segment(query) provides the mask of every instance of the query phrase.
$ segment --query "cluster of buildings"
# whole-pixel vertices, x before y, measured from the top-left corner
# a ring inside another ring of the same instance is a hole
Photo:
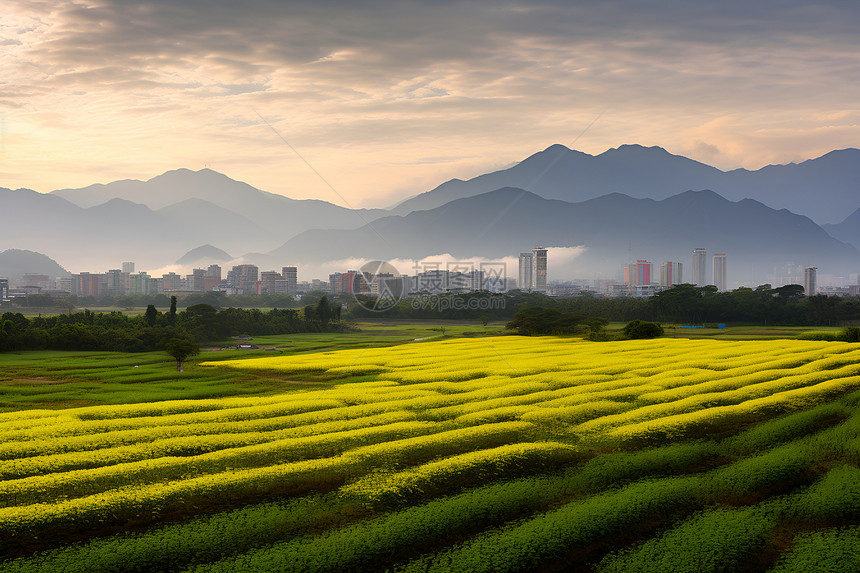
[[[547,248],[537,247],[519,254],[518,280],[508,277],[504,263],[482,263],[477,267],[470,263],[450,263],[443,269],[440,264],[426,265],[411,275],[401,275],[378,268],[373,272],[354,270],[329,274],[328,280],[298,281],[298,267],[285,265],[280,271],[260,271],[255,264],[234,265],[224,276],[221,266],[214,264],[183,276],[172,272],[155,277],[145,272],[135,272],[134,262],[122,262],[122,268],[100,273],[83,272],[53,279],[47,275],[27,274],[11,283],[8,278],[0,278],[0,301],[19,296],[45,293],[59,299],[67,296],[92,297],[166,293],[185,294],[218,291],[228,295],[245,294],[286,294],[297,296],[316,290],[334,294],[363,294],[373,296],[404,296],[418,294],[458,294],[476,291],[504,292],[513,289],[545,293],[551,296],[574,296],[585,290],[594,290],[608,296],[650,296],[660,291],[685,282],[700,286],[715,285],[719,291],[727,291],[727,254],[718,252],[711,257],[711,281],[707,279],[708,256],[705,248],[695,248],[692,253],[689,278],[685,274],[684,263],[667,260],[659,264],[659,274],[655,272],[654,264],[646,260],[637,260],[623,267],[623,280],[604,279],[595,284],[586,284],[580,281],[550,283],[547,279]],[[818,294],[860,296],[860,285],[820,289],[816,283],[817,267],[802,267],[803,285],[807,296]],[[801,267],[796,272],[799,283]]]
[[[646,260],[638,260],[623,267],[623,282],[610,289],[611,293],[620,296],[650,296],[660,291],[686,282],[698,286],[715,285],[719,291],[727,291],[727,256],[724,252],[714,254],[712,260],[712,281],[708,282],[706,274],[707,253],[705,248],[697,248],[692,251],[691,270],[691,276],[689,280],[685,280],[683,263],[675,261],[667,261],[660,263],[659,276],[655,275],[653,263]]]
[[[14,295],[47,294],[60,298],[65,296],[92,297],[166,293],[178,294],[220,291],[229,294],[296,294],[313,290],[323,289],[328,285],[320,280],[310,283],[298,283],[296,266],[283,267],[281,272],[267,271],[260,273],[257,266],[246,264],[234,266],[228,271],[225,279],[220,265],[210,265],[205,269],[193,269],[192,273],[183,276],[172,272],[156,277],[144,272],[135,272],[135,263],[124,262],[121,269],[111,269],[104,273],[83,272],[64,277],[52,278],[46,275],[26,274],[10,285],[8,279],[0,279],[3,299]]]
[[[623,283],[610,288],[612,294],[621,295],[650,296],[659,291],[686,282],[699,286],[714,285],[720,293],[729,290],[727,286],[727,253],[714,253],[711,262],[711,280],[707,280],[707,251],[703,248],[696,248],[692,251],[691,266],[691,275],[689,280],[685,280],[683,263],[668,261],[660,263],[659,278],[654,275],[652,263],[646,260],[640,260],[623,267]],[[803,283],[805,295],[810,296],[818,293],[816,281],[817,267],[804,267],[803,272]],[[843,292],[834,292],[828,294],[849,294],[850,290]],[[853,292],[853,297],[859,293]]]

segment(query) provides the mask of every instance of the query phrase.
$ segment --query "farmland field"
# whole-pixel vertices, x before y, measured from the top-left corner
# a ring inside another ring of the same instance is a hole
[[[213,354],[190,371],[186,385],[210,385],[209,392],[179,400],[141,399],[76,407],[28,408],[0,413],[0,542],[4,547],[1,571],[812,571],[857,571],[860,564],[860,344],[790,340],[747,341],[670,339],[592,343],[573,338],[503,336],[438,340],[392,346],[346,346],[328,352],[312,345],[287,355]],[[243,391],[221,396],[212,380]]]

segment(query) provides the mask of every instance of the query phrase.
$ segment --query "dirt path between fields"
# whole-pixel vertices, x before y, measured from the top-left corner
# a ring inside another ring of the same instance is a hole
[[[27,385],[50,385],[63,384],[73,382],[70,380],[58,380],[39,377],[33,378],[20,378],[5,380],[0,380],[0,383],[6,384]]]

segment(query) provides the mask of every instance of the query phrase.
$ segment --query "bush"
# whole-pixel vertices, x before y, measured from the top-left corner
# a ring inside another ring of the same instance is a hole
[[[512,320],[506,324],[506,329],[517,329],[519,334],[532,336],[539,335],[584,335],[598,333],[609,321],[605,319],[596,317],[589,317],[568,312],[563,312],[556,309],[540,307],[528,307],[518,311]]]
[[[622,332],[630,339],[640,339],[655,338],[663,335],[664,331],[662,327],[659,323],[648,322],[639,320],[634,320],[626,324]]]
[[[843,341],[850,342],[860,342],[860,327],[846,327],[839,332],[838,339]]]
[[[817,341],[835,341],[839,340],[837,332],[819,331],[810,331],[799,334],[796,338],[802,340]]]

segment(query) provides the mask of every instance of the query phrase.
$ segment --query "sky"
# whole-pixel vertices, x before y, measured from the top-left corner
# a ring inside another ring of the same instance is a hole
[[[41,192],[124,179],[148,179],[175,168],[210,168],[264,190],[296,198],[316,198],[351,207],[385,207],[455,177],[465,179],[508,166],[557,142],[593,155],[623,144],[656,145],[725,170],[801,161],[860,144],[860,9],[855,0],[808,1],[746,0],[441,1],[125,0],[16,0],[4,3],[0,20],[0,187],[34,189]]]

